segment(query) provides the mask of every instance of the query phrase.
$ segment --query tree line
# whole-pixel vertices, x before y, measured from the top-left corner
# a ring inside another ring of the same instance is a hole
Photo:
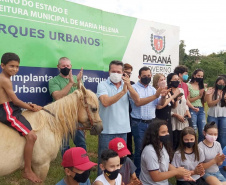
[[[185,51],[185,47],[186,47],[184,40],[180,40],[179,51],[179,64],[187,66],[189,70],[189,77],[191,77],[192,73],[195,69],[200,68],[204,70],[204,82],[208,84],[209,87],[213,85],[218,75],[226,74],[226,51],[221,51],[217,53],[213,53],[209,55],[205,56],[206,55],[200,55],[199,50],[197,49],[193,49],[189,50],[189,54],[188,55]]]

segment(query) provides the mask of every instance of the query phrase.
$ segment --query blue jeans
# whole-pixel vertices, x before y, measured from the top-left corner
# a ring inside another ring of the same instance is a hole
[[[76,146],[77,147],[81,147],[85,149],[86,150],[85,134],[83,130],[79,130],[75,131],[74,139],[73,137],[72,140],[73,138],[73,142]],[[66,138],[64,138],[63,141],[61,149],[61,151],[62,157],[63,155],[66,151],[67,150],[70,148],[69,143],[70,137]]]
[[[135,149],[134,158],[134,163],[137,168],[136,171],[136,175],[138,178],[141,170],[141,149],[145,132],[149,125],[150,124],[144,123],[140,120],[140,121],[132,119],[131,126],[132,134],[134,138]]]
[[[221,144],[222,150],[226,145],[226,117],[219,117],[215,118],[215,117],[208,116],[207,121],[209,123],[213,121],[217,124],[218,130],[218,140],[217,138],[218,142]]]
[[[124,134],[101,134],[99,135],[98,144],[98,176],[102,174],[102,171],[99,166],[101,162],[101,154],[104,150],[108,149],[109,142],[113,139],[117,137],[123,138],[125,141],[126,143],[127,141],[127,133],[122,133]]]
[[[216,177],[219,181],[224,182],[226,182],[226,180],[224,176],[222,175],[220,171],[218,171],[214,173],[210,173],[206,172],[203,177],[205,179],[210,176],[212,176]]]
[[[204,138],[203,134],[203,130],[206,123],[205,112],[203,107],[199,107],[198,106],[199,110],[198,112],[193,111],[195,110],[190,109],[190,111],[192,119],[192,125],[196,132],[197,134],[197,128],[198,130],[198,142],[203,141]]]

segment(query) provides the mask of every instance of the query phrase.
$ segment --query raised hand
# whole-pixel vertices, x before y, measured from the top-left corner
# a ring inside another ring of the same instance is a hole
[[[128,84],[124,83],[123,88],[124,93],[126,93],[128,89],[127,85]]]
[[[125,72],[123,77],[122,75],[122,78],[125,84],[126,82],[127,86],[130,85],[130,78],[129,77]]]
[[[160,87],[159,87],[156,92],[155,95],[157,99],[160,95],[163,89]]]
[[[171,90],[172,89],[162,88],[162,90],[160,94],[162,97],[165,97]]]
[[[69,83],[74,83],[74,79],[72,73],[72,68],[69,73]]]
[[[208,89],[206,92],[207,95],[213,94],[215,90],[213,90],[215,89],[211,87],[209,88]]]
[[[83,68],[81,68],[81,69],[77,76],[77,80],[79,83],[82,79],[83,75]]]

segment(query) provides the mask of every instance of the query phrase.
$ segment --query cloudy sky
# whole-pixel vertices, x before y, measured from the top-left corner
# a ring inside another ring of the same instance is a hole
[[[158,0],[69,0],[71,1],[88,6],[100,9],[109,12],[135,17],[142,19],[163,23],[178,26],[180,27],[180,40],[184,40],[186,45],[186,52],[188,53],[189,50],[198,48],[201,54],[205,55],[210,54],[214,52],[226,51],[226,0]]]

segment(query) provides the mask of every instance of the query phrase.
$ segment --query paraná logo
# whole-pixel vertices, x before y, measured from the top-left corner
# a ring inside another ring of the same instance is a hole
[[[164,51],[165,47],[165,36],[160,36],[166,31],[163,29],[157,29],[153,27],[151,27],[151,30],[155,33],[153,34],[152,32],[151,37],[151,45],[153,50],[158,54],[162,53]]]

